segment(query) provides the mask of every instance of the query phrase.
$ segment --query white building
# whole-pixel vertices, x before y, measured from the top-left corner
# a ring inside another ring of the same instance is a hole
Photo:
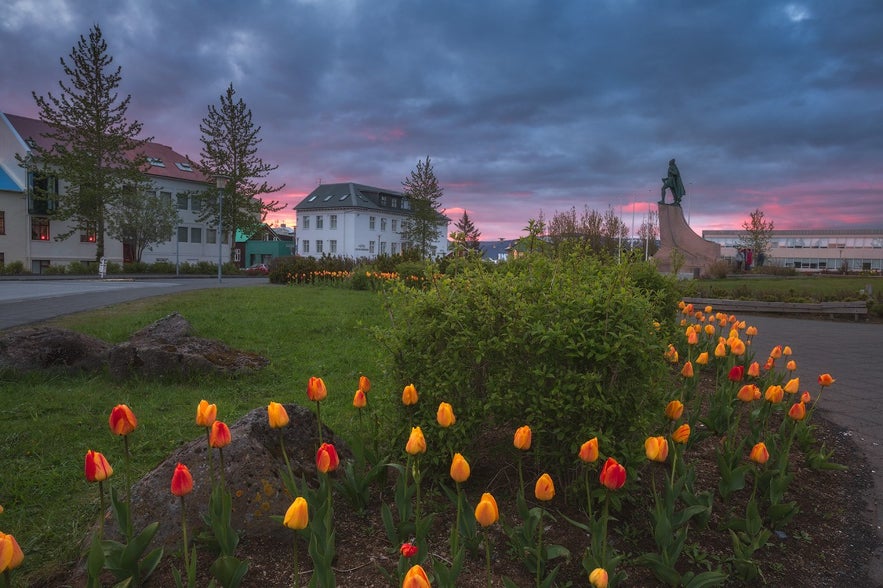
[[[96,251],[95,233],[81,232],[61,241],[54,237],[71,229],[67,223],[52,219],[52,199],[42,200],[33,198],[35,187],[50,193],[63,193],[64,183],[54,176],[39,176],[20,166],[15,156],[27,157],[34,143],[49,148],[49,141],[42,136],[49,128],[40,120],[0,113],[0,263],[22,262],[26,270],[39,274],[49,265],[63,265],[73,262],[94,263]],[[217,232],[210,224],[197,222],[201,198],[191,197],[193,193],[213,189],[214,182],[200,174],[186,157],[177,153],[170,147],[156,143],[147,143],[143,150],[150,164],[145,173],[153,183],[155,189],[144,197],[162,198],[177,205],[180,225],[171,240],[145,250],[141,260],[148,263],[158,261],[197,263],[201,261],[217,263],[219,255]],[[105,236],[105,257],[110,261],[120,263],[133,260],[133,253],[129,246]],[[224,261],[229,259],[229,232],[225,231],[220,253]]]
[[[410,245],[402,239],[405,224],[412,218],[409,200],[403,193],[354,183],[321,184],[299,203],[295,208],[297,220],[297,253],[304,256],[319,257],[326,255],[356,258],[372,258],[382,254],[398,254]],[[439,227],[439,237],[431,247],[431,257],[447,255],[448,217],[440,216]]]
[[[883,229],[832,229],[828,230],[772,230],[770,242],[770,250],[764,264],[792,268],[805,272],[820,271],[840,271],[844,268],[852,272],[863,271],[877,273],[883,272]],[[743,230],[705,230],[702,235],[704,239],[721,244],[721,257],[733,260],[737,259],[737,246],[741,236],[747,233]]]

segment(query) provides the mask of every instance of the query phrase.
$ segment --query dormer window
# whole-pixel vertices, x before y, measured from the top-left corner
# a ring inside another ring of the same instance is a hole
[[[164,162],[161,159],[153,157],[147,157],[147,163],[153,167],[157,167],[164,168],[165,166]]]
[[[191,164],[187,162],[176,162],[176,166],[179,170],[187,172],[193,172],[193,170]]]

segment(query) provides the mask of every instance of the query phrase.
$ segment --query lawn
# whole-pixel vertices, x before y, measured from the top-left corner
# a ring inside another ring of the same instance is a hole
[[[796,302],[810,302],[862,300],[866,286],[870,286],[873,294],[878,296],[883,286],[883,278],[871,276],[848,276],[815,275],[790,277],[760,276],[736,277],[691,281],[682,283],[685,297],[731,298],[749,300]]]
[[[351,415],[351,400],[362,372],[377,382],[381,393],[373,396],[381,404],[384,378],[378,374],[380,355],[369,329],[386,321],[381,295],[340,288],[320,287],[263,287],[207,290],[138,301],[56,320],[52,323],[113,342],[125,341],[133,332],[176,310],[192,323],[198,336],[219,339],[233,347],[265,355],[272,363],[255,376],[188,383],[166,384],[142,381],[114,382],[105,377],[67,377],[46,375],[0,376],[0,460],[4,472],[0,480],[0,530],[18,537],[27,556],[19,578],[31,583],[80,556],[80,543],[98,513],[94,487],[83,478],[83,457],[88,448],[116,457],[120,452],[119,440],[111,434],[106,424],[110,409],[121,402],[129,405],[140,419],[137,434],[132,436],[135,476],[145,474],[181,444],[203,434],[194,424],[195,406],[204,397],[219,406],[219,418],[231,423],[248,411],[273,401],[307,403],[305,391],[309,376],[323,376],[329,389],[325,421],[346,438],[347,424],[341,415]]]

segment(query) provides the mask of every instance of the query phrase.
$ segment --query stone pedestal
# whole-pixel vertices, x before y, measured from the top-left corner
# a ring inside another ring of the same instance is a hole
[[[668,273],[672,271],[673,261],[680,257],[683,261],[678,270],[679,275],[688,275],[697,277],[707,273],[709,266],[720,258],[720,245],[706,240],[694,232],[687,223],[680,205],[658,203],[660,238],[660,249],[653,257],[658,267],[661,272]]]

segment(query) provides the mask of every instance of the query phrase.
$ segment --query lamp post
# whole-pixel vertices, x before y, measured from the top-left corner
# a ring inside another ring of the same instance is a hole
[[[222,281],[222,238],[223,230],[222,215],[223,193],[230,178],[228,176],[221,174],[216,174],[215,177],[218,199],[218,232],[217,236],[218,246],[218,271],[217,275],[219,285]]]

